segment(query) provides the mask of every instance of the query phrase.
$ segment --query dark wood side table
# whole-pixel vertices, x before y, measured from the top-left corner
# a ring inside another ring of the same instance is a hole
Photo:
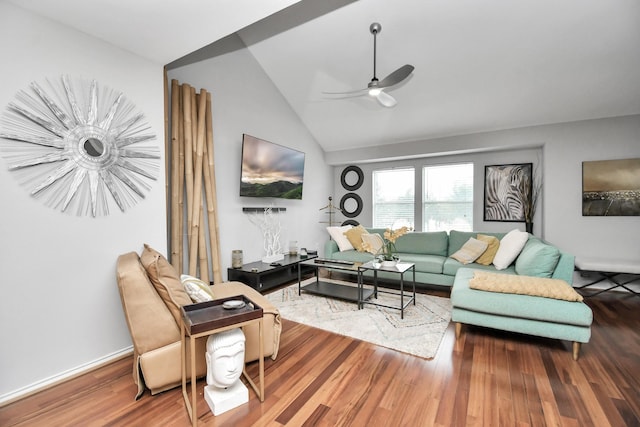
[[[222,299],[189,305],[182,307],[181,338],[182,393],[187,410],[193,426],[197,426],[196,399],[196,366],[195,343],[197,338],[206,336],[232,329],[245,326],[255,322],[259,323],[259,386],[257,386],[247,373],[246,366],[242,369],[244,377],[259,397],[260,401],[264,402],[264,376],[263,309],[245,296],[240,295]],[[186,356],[187,336],[189,341],[190,357],[190,368],[191,396],[190,400],[186,384],[187,380]],[[241,300],[245,302],[245,307],[232,309],[224,309],[223,303],[230,300]]]
[[[298,263],[317,257],[314,255],[310,255],[305,258],[295,255],[285,255],[283,260],[277,261],[278,265],[273,265],[259,261],[245,264],[240,268],[228,268],[228,281],[239,281],[246,284],[260,292],[262,292],[294,280],[298,277]],[[310,273],[314,271],[310,269],[303,273]]]

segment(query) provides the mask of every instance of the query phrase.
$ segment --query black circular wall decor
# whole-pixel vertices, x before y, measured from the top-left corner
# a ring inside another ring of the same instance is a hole
[[[361,213],[363,207],[363,203],[361,198],[358,194],[354,193],[347,193],[341,198],[340,203],[340,209],[345,217],[349,218],[353,218],[357,216]],[[345,203],[350,199],[355,200],[356,206],[354,210],[350,211],[345,208]]]
[[[341,175],[341,184],[343,188],[349,191],[354,191],[358,189],[362,186],[364,179],[364,175],[362,170],[357,166],[352,165],[346,167],[343,171]],[[357,176],[357,181],[353,185],[349,185],[346,180],[347,175],[351,172],[355,173]]]
[[[356,226],[360,225],[358,221],[350,219],[349,220],[345,220],[341,225],[342,226],[349,225]]]

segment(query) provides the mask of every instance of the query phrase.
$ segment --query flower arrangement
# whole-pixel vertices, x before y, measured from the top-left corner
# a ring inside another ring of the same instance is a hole
[[[397,259],[393,254],[396,249],[395,244],[396,240],[400,237],[406,234],[409,230],[409,227],[404,226],[396,230],[392,230],[390,227],[386,229],[383,235],[383,243],[381,248],[379,252],[379,258],[385,261],[392,261]]]

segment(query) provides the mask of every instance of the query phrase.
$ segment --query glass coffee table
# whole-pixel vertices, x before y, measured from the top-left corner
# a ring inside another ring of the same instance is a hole
[[[404,310],[412,302],[416,305],[415,288],[415,264],[406,262],[398,262],[393,266],[382,266],[380,262],[373,260],[358,266],[359,288],[363,288],[363,294],[366,294],[366,291],[372,290],[374,295],[374,299],[377,299],[378,292],[400,296],[400,306],[395,306],[387,305],[375,302],[374,300],[362,299],[359,302],[359,307],[366,303],[400,310],[402,320],[404,317]],[[400,279],[400,292],[380,291],[377,286],[378,276],[378,272],[397,273]],[[363,275],[367,271],[373,271],[373,289],[364,288]],[[408,271],[412,272],[411,289],[412,293],[408,295],[405,294],[405,284],[404,276]],[[405,302],[405,295],[407,298]]]
[[[364,264],[351,262],[319,258],[316,258],[298,263],[298,277],[299,295],[303,291],[317,295],[340,299],[357,303],[359,309],[362,308],[362,302],[367,300],[376,292],[371,288],[364,288],[360,268]],[[336,270],[355,273],[357,274],[357,285],[353,286],[321,280],[319,276],[319,269]],[[314,268],[316,280],[304,286],[301,285],[303,268]]]

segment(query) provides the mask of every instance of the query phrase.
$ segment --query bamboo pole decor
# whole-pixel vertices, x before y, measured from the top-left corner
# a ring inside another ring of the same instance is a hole
[[[170,212],[170,233],[171,263],[180,272],[185,272],[206,282],[220,283],[222,279],[220,263],[215,178],[212,122],[211,95],[204,88],[197,94],[195,88],[187,84],[180,84],[175,78],[171,83],[171,149],[166,151],[171,154],[168,171],[171,180],[170,195],[167,200],[171,203]]]
[[[180,246],[177,244],[181,237],[179,214],[180,205],[179,200],[180,195],[179,188],[180,181],[179,178],[180,170],[178,162],[171,160],[180,158],[179,136],[180,104],[179,98],[180,94],[179,86],[177,80],[172,80],[171,85],[171,155],[167,160],[171,173],[171,183],[169,197],[171,207],[169,219],[171,232],[169,244],[171,255],[171,263],[178,271],[182,271],[182,265],[180,261]]]

